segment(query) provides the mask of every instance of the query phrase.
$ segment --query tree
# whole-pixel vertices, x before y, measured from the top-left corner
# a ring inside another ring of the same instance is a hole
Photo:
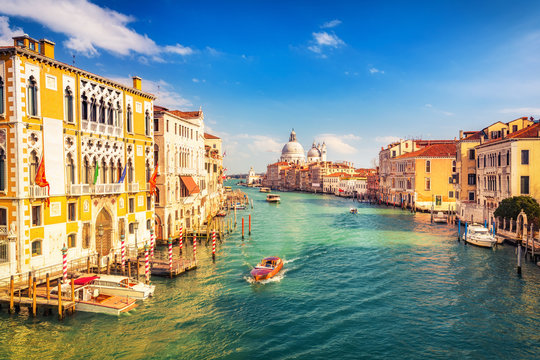
[[[507,218],[511,218],[517,221],[517,217],[522,209],[527,216],[528,224],[533,223],[538,226],[540,225],[540,206],[537,201],[533,198],[529,196],[516,196],[502,200],[494,214],[497,217]]]

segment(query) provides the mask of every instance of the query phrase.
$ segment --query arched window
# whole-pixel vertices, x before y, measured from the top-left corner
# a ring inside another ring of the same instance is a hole
[[[97,108],[96,99],[94,98],[91,99],[90,108],[90,120],[94,122],[98,121],[97,120]]]
[[[114,108],[112,103],[110,101],[107,106],[107,120],[108,120],[107,124],[109,125],[113,125],[114,121]]]
[[[75,248],[76,246],[76,240],[77,234],[75,233],[68,235],[67,240],[67,247],[70,248]]]
[[[114,119],[114,126],[121,127],[122,125],[120,120],[121,118],[121,114],[122,110],[121,109],[120,102],[117,102],[116,105],[116,110],[115,108],[116,115]]]
[[[99,122],[103,124],[107,123],[106,122],[105,116],[106,114],[105,103],[103,99],[101,99],[99,105]]]
[[[81,104],[81,119],[84,120],[88,120],[88,99],[84,92],[81,98],[82,99]]]
[[[127,126],[127,132],[132,133],[133,133],[133,126],[132,122],[133,122],[132,116],[132,112],[131,105],[128,105],[127,108],[126,118]]]
[[[145,114],[145,133],[148,137],[150,135],[151,119],[149,111],[147,110]]]
[[[95,184],[97,183],[97,179],[95,175],[96,167],[99,164],[97,158],[94,158],[92,162],[92,166],[91,167],[89,176],[90,180],[90,184]]]
[[[109,170],[110,176],[109,175],[110,181],[108,182],[112,184],[117,182],[115,178],[117,171],[117,170],[115,166],[114,162],[111,158],[110,165],[110,172]]]
[[[6,159],[5,152],[3,148],[0,148],[0,191],[5,191],[6,187],[6,175],[7,177],[6,170]]]
[[[107,178],[108,168],[107,163],[105,159],[102,159],[101,166],[101,182],[104,184],[108,183],[107,182]]]
[[[86,156],[83,161],[83,165],[84,183],[86,184],[90,184],[91,174],[91,169],[90,165],[89,160]]]
[[[71,154],[68,154],[67,157],[66,161],[67,179],[67,183],[70,184],[74,184],[75,182],[75,168],[73,158]]]
[[[131,159],[130,159],[127,164],[127,172],[128,182],[131,183],[134,181],[134,176],[132,163]]]
[[[27,111],[28,115],[32,116],[36,116],[38,115],[37,96],[37,83],[34,77],[30,76],[28,80],[27,93],[28,91],[27,98]]]
[[[42,240],[34,240],[32,243],[32,256],[38,256],[42,255]]]
[[[430,160],[427,160],[426,163],[425,171],[426,173],[430,173],[431,169],[431,164]]]
[[[150,181],[151,175],[151,169],[150,165],[148,161],[147,160],[145,165],[146,169],[146,182],[148,183]]]
[[[5,112],[4,107],[4,83],[2,77],[0,77],[0,114],[2,114]]]
[[[452,162],[452,172],[455,173],[456,171],[456,162],[454,159]]]
[[[159,205],[159,201],[161,200],[159,200],[160,196],[159,194],[159,190],[156,186],[155,193],[155,204],[158,205]]]
[[[73,94],[69,86],[65,88],[64,99],[64,105],[65,117],[66,121],[71,123],[74,121],[73,110]]]
[[[154,164],[157,164],[158,163],[159,155],[159,148],[157,144],[155,144],[154,147]]]
[[[36,151],[32,151],[30,154],[30,185],[34,185],[37,172],[39,165],[39,159],[38,159]]]
[[[117,169],[116,167],[117,171],[117,180],[115,180],[119,182],[122,175],[123,169],[122,165],[120,160],[118,160]]]

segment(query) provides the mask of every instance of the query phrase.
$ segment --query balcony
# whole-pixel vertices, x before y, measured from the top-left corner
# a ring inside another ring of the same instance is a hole
[[[0,225],[0,236],[7,236],[8,234],[8,229],[7,225]]]
[[[136,193],[139,192],[139,184],[137,183],[128,183],[128,192],[132,193]]]
[[[121,193],[123,189],[122,190],[123,184],[121,183],[114,183],[112,184],[96,184],[94,187],[94,194],[99,194],[97,195],[106,194],[112,194]]]
[[[123,193],[123,184],[113,183],[115,184],[98,184],[94,185],[86,184],[71,184],[67,186],[66,190],[67,196],[72,196],[89,195],[93,194],[98,195]]]
[[[82,130],[87,132],[100,133],[106,135],[114,136],[118,137],[122,136],[122,128],[120,127],[102,123],[85,120],[81,121],[82,126]]]
[[[41,187],[37,185],[30,185],[29,188],[29,197],[32,198],[43,198],[48,197],[47,192],[48,187]]]

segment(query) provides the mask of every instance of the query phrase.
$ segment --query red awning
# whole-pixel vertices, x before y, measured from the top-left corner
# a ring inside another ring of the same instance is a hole
[[[181,179],[186,188],[187,188],[189,195],[195,194],[200,192],[199,186],[196,184],[192,177],[188,176],[181,176]]]

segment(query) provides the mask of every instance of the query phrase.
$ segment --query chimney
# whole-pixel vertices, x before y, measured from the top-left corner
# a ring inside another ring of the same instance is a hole
[[[463,130],[460,130],[459,133],[459,138],[460,140],[463,139]]]
[[[484,136],[481,136],[480,139],[480,144],[484,144],[485,140]]]
[[[142,79],[141,78],[137,76],[133,76],[133,88],[138,89],[136,90],[141,90],[141,83]]]
[[[55,43],[49,40],[45,39],[41,39],[40,41],[39,39],[40,49],[40,54],[49,58],[54,59],[54,55]]]
[[[507,134],[507,130],[508,129],[504,128],[502,130],[502,137],[503,139],[506,138]]]

